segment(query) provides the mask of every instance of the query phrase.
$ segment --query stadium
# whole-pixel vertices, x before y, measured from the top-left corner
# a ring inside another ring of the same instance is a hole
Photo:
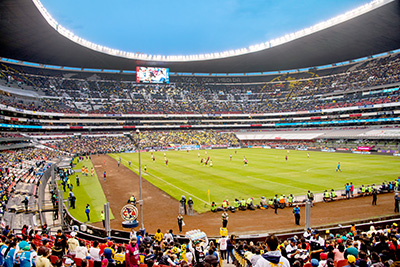
[[[268,248],[259,243],[274,234],[280,238],[279,249],[293,266],[312,265],[312,258],[323,262],[325,254],[347,242],[346,249],[357,247],[357,265],[379,263],[387,265],[400,260],[397,230],[399,198],[400,134],[400,2],[391,0],[376,0],[337,17],[282,37],[245,48],[207,54],[179,56],[168,56],[126,52],[95,44],[75,35],[58,23],[38,0],[3,0],[0,4],[0,48],[1,188],[2,244],[14,234],[31,243],[30,251],[45,246],[52,250],[52,263],[70,256],[78,267],[87,256],[89,266],[102,263],[90,253],[79,259],[75,247],[60,244],[55,232],[61,230],[69,240],[78,238],[81,247],[92,247],[95,240],[113,249],[113,257],[101,256],[111,265],[125,265],[115,260],[114,249],[125,247],[135,230],[135,238],[149,244],[140,251],[144,259],[130,265],[200,265],[195,249],[193,263],[182,256],[187,246],[207,236],[220,246],[202,244],[211,255],[214,250],[221,264],[228,266],[221,239],[231,244],[232,263],[242,267],[260,264],[252,259]],[[352,258],[332,258],[332,267],[353,264]],[[159,230],[174,233],[176,243],[160,238]],[[306,242],[311,253],[302,258],[295,257]],[[311,240],[317,238],[323,232],[324,245],[316,245]],[[153,250],[161,254],[148,261],[144,260]],[[296,246],[282,241],[290,236]],[[319,229],[316,233],[307,232],[306,228]]]

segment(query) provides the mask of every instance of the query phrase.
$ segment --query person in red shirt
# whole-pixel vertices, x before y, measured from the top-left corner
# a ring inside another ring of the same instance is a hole
[[[130,239],[130,242],[126,249],[125,259],[126,263],[126,267],[138,267],[140,262],[139,253],[139,249],[137,243],[137,238],[138,237],[134,236]]]

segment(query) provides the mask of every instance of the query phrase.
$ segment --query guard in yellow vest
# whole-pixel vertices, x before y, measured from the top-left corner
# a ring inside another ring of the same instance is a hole
[[[334,198],[336,198],[336,194],[334,189],[331,189],[331,199],[333,202]]]
[[[361,195],[364,196],[366,192],[366,190],[364,185],[362,185],[361,188]]]
[[[222,204],[222,208],[224,209],[225,212],[228,208],[228,200],[224,200]]]
[[[292,207],[294,199],[293,195],[291,193],[288,198],[288,203],[289,207]]]
[[[325,202],[329,201],[330,197],[330,195],[328,191],[326,190],[325,189],[323,197],[323,201]]]
[[[216,212],[217,206],[215,203],[216,202],[212,202],[211,206],[211,210],[212,212]]]
[[[129,198],[128,203],[131,204],[135,205],[136,203],[136,197],[135,199],[134,195],[133,195]]]

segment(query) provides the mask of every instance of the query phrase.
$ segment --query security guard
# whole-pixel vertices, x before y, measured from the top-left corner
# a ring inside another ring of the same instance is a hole
[[[363,184],[361,187],[361,195],[364,196],[365,194],[365,187]]]
[[[288,198],[288,203],[290,207],[293,205],[294,198],[292,194],[290,194]]]
[[[234,204],[234,208],[237,210],[239,210],[240,203],[238,199],[235,199]]]
[[[334,189],[332,189],[331,192],[331,198],[333,201],[335,197],[336,199],[336,194]]]
[[[240,209],[242,210],[246,210],[247,209],[246,204],[246,202],[243,198],[240,202]]]
[[[330,196],[329,192],[326,190],[324,192],[324,197],[323,198],[324,202],[327,202],[329,200]]]
[[[215,203],[216,202],[212,202],[211,206],[211,210],[212,212],[216,212],[217,206]]]
[[[128,201],[128,203],[135,205],[136,203],[136,199],[133,194]]]
[[[222,204],[222,209],[223,207],[224,211],[226,211],[228,207],[228,203],[227,200],[224,200]]]

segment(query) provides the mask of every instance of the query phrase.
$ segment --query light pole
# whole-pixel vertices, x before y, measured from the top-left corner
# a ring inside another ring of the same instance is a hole
[[[142,188],[142,184],[141,167],[141,163],[140,144],[140,133],[139,129],[136,129],[137,138],[136,139],[136,146],[138,151],[139,163],[139,189],[140,191],[139,196],[140,214],[140,231],[141,231],[143,236],[144,236],[144,232],[145,230],[143,220],[143,207]]]

